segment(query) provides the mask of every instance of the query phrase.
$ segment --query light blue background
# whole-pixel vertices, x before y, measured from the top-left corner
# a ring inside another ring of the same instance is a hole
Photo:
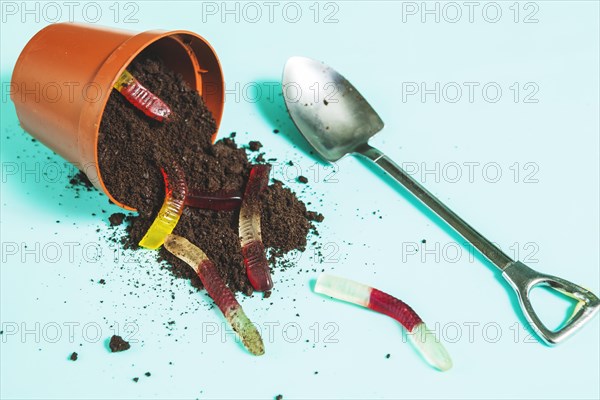
[[[268,96],[266,83],[279,81],[286,58],[300,54],[324,60],[352,81],[380,114],[387,127],[371,142],[407,168],[433,169],[439,161],[440,176],[415,174],[428,188],[511,255],[517,255],[535,269],[577,282],[599,294],[599,53],[598,2],[542,1],[518,4],[520,14],[516,23],[513,2],[499,2],[502,16],[496,24],[484,20],[481,1],[470,22],[463,2],[461,21],[450,23],[454,11],[439,3],[441,18],[401,13],[422,2],[320,2],[316,23],[313,2],[298,3],[303,15],[298,23],[286,22],[279,2],[271,23],[261,1],[262,20],[251,24],[252,10],[238,5],[241,15],[208,15],[205,7],[223,8],[222,2],[162,2],[100,3],[100,23],[137,31],[159,28],[193,30],[209,39],[222,61],[228,92],[220,134],[237,131],[240,143],[260,139],[269,157],[292,161],[310,180],[308,187],[293,182],[297,170],[275,166],[275,177],[284,180],[327,219],[319,226],[326,262],[318,263],[312,246],[300,257],[297,268],[275,272],[275,293],[268,301],[257,296],[241,299],[248,316],[263,328],[267,353],[259,359],[248,355],[224,329],[223,320],[204,294],[190,293],[187,282],[173,280],[147,253],[130,254],[107,244],[107,216],[118,210],[95,192],[77,195],[68,187],[68,165],[21,130],[6,89],[17,56],[30,37],[54,18],[53,10],[39,3],[39,15],[3,13],[1,40],[2,109],[1,276],[0,397],[5,398],[271,398],[281,393],[285,398],[599,398],[599,319],[593,321],[575,337],[557,348],[547,348],[528,337],[510,289],[489,264],[473,258],[437,220],[375,169],[353,158],[343,159],[334,170],[313,157],[287,117],[279,97]],[[386,317],[313,294],[311,284],[322,269],[373,285],[406,300],[443,339],[456,365],[448,373],[439,373],[425,365],[403,338],[399,325]],[[412,84],[479,82],[472,103],[465,92],[459,102],[412,96],[403,101],[402,89]],[[109,354],[105,341],[116,331],[124,334],[136,327],[135,342],[127,353]],[[537,86],[536,103],[515,102],[510,87],[518,81],[522,96]],[[495,104],[482,98],[481,86],[494,81],[503,91]],[[541,314],[556,324],[565,307],[552,315],[551,296],[542,296]],[[94,18],[93,8],[83,17],[84,3],[77,3],[74,16],[77,21]],[[434,254],[410,251],[424,239]],[[465,163],[478,163],[471,183]],[[337,22],[324,23],[325,14],[334,11]],[[522,23],[525,16],[533,12],[538,23]],[[77,363],[66,360],[73,350],[81,355]],[[135,22],[124,23],[125,14],[134,11]],[[61,2],[62,20],[68,19],[68,9]],[[454,182],[456,165],[460,165],[461,178]],[[255,86],[266,91],[243,93]],[[497,168],[503,176],[492,184]],[[68,323],[77,323],[70,338]]]

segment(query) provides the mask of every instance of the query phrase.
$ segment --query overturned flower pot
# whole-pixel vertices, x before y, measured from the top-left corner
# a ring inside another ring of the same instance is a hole
[[[217,56],[208,42],[197,34],[186,31],[167,31],[155,30],[138,33],[92,25],[72,23],[52,24],[38,32],[28,43],[19,56],[11,80],[10,93],[21,125],[26,131],[57,153],[80,168],[95,186],[101,190],[116,204],[131,211],[135,208],[116,199],[105,186],[98,160],[98,140],[100,123],[113,86],[121,74],[136,56],[142,52],[162,58],[169,68],[181,75],[188,85],[202,95],[204,102],[213,115],[218,128],[223,110],[224,90],[222,71]]]

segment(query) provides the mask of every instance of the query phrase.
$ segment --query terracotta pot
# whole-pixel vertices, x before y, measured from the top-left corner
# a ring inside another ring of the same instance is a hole
[[[137,33],[100,26],[72,23],[52,24],[38,32],[28,43],[19,56],[12,75],[11,94],[21,126],[34,137],[60,155],[80,168],[97,188],[103,191],[114,203],[128,210],[135,210],[114,198],[104,184],[98,160],[98,139],[100,122],[113,85],[121,73],[138,54],[143,51],[159,56],[169,67],[182,75],[189,85],[200,93],[219,126],[224,106],[224,89],[222,72],[217,56],[208,42],[197,34],[186,31],[167,31],[155,30]]]

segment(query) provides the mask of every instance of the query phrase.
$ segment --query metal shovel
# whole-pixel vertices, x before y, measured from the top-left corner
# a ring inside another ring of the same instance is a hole
[[[342,75],[323,63],[304,57],[292,57],[286,62],[282,84],[285,102],[291,117],[301,133],[312,146],[324,159],[333,162],[348,154],[358,154],[372,161],[412,193],[471,243],[501,271],[503,276],[515,290],[524,314],[532,327],[542,340],[550,345],[557,344],[570,336],[594,316],[600,307],[600,301],[592,292],[561,278],[537,272],[518,261],[513,260],[451,210],[383,153],[367,143],[369,139],[383,128],[384,124],[375,111],[361,95]],[[544,285],[569,296],[578,301],[573,313],[561,329],[552,331],[543,324],[532,307],[529,297],[530,290],[539,285]]]

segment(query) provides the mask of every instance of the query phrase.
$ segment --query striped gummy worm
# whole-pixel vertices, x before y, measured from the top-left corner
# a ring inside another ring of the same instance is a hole
[[[247,275],[251,284],[256,291],[269,291],[273,286],[270,270],[266,256],[261,234],[260,207],[260,192],[267,188],[269,177],[270,165],[256,165],[252,167],[243,198],[239,216],[239,234],[241,242],[242,253]]]
[[[187,191],[187,187],[183,170],[174,162],[168,173],[163,167],[161,170],[164,180],[165,192],[165,199],[155,219],[143,238],[139,243],[139,246],[148,249],[157,249],[162,245],[165,239],[174,229],[180,218],[184,208]]]
[[[263,342],[259,332],[245,314],[242,308],[235,298],[234,294],[225,284],[215,266],[202,250],[184,238],[170,233],[165,240],[164,245],[167,250],[193,268],[201,280],[208,293],[222,312],[229,323],[242,340],[245,347],[254,355],[263,355],[265,351]]]
[[[384,292],[366,285],[344,278],[322,273],[317,280],[315,287],[315,292],[325,294],[335,298],[359,305],[389,316],[397,320],[408,332],[408,336],[416,349],[429,364],[442,371],[446,371],[452,367],[452,361],[446,350],[432,331],[428,330],[425,324],[412,308],[402,301]]]
[[[168,118],[171,113],[171,110],[167,104],[140,83],[131,73],[126,70],[124,70],[113,86],[119,92],[134,106],[140,110],[149,117],[162,122]]]

